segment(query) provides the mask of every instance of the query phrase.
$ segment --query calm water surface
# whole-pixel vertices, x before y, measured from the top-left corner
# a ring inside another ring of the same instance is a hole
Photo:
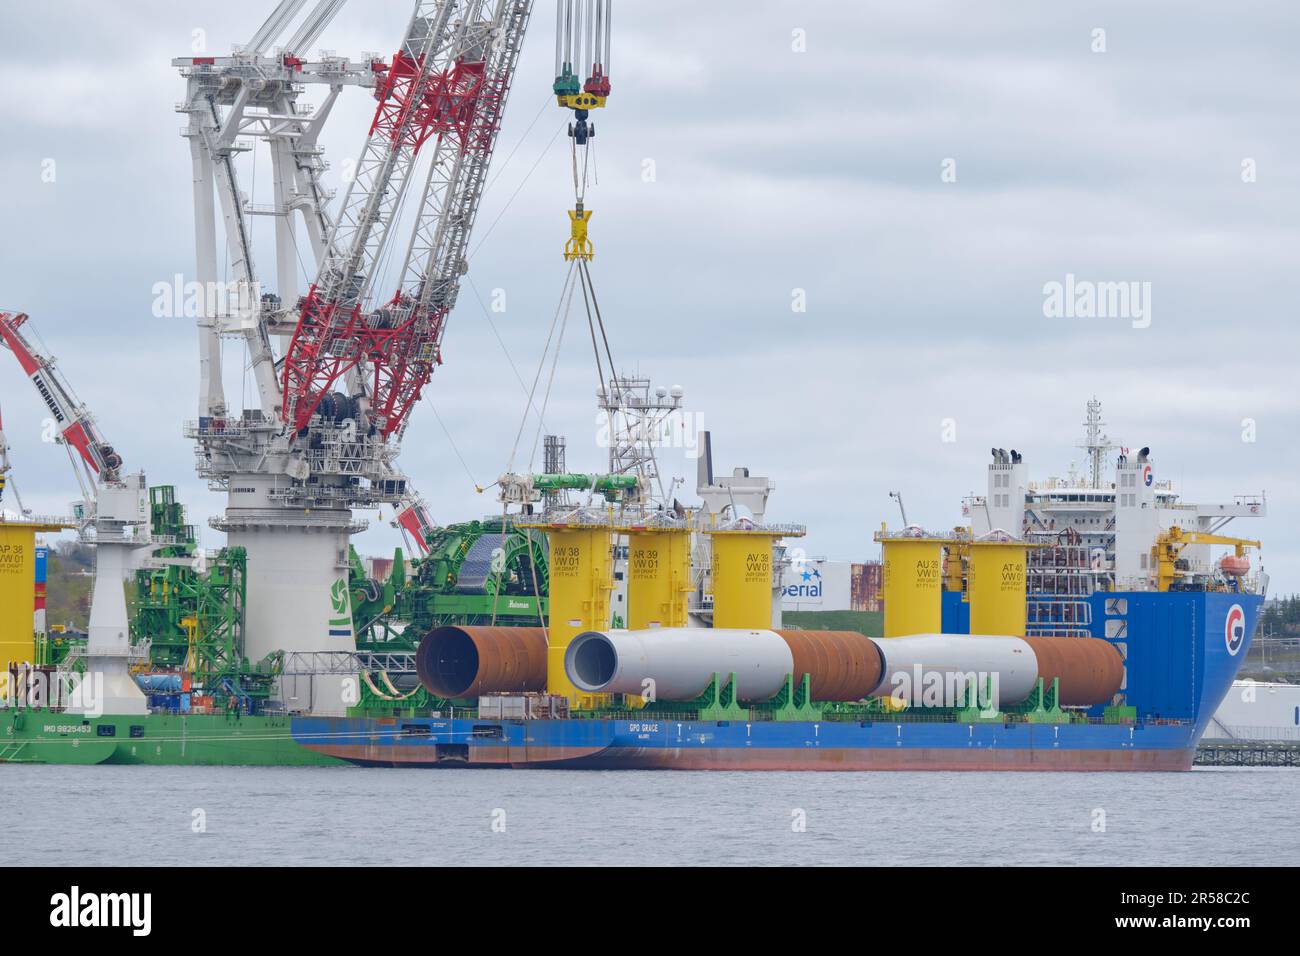
[[[930,773],[728,773],[465,770],[440,771],[345,768],[211,768],[77,767],[0,765],[0,832],[31,861],[62,865],[291,864],[297,865],[726,864],[1137,864],[1300,864],[1300,769],[1205,769],[1182,774]],[[205,821],[206,832],[193,832],[196,818]],[[1103,812],[1104,832],[1094,830]]]

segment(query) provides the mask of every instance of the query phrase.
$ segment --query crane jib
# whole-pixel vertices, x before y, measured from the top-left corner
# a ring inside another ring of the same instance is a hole
[[[302,302],[296,327],[283,361],[283,420],[295,430],[304,431],[338,384],[357,370],[362,370],[370,425],[385,439],[401,433],[411,410],[441,357],[441,340],[465,265],[466,249],[532,2],[523,0],[498,5],[452,0],[433,3],[421,2],[405,44],[386,69],[376,94],[379,101],[361,160],[315,284]],[[457,159],[447,163],[445,151],[436,156],[428,177],[447,176],[437,189],[425,186],[412,248],[397,293],[379,310],[368,307],[369,293],[420,149],[432,139]]]
[[[372,413],[385,439],[397,430],[441,359],[439,344],[446,309],[427,312],[419,322],[414,316],[393,328],[373,328],[358,306],[347,312],[347,318],[336,323],[333,318],[339,311],[336,305],[323,303],[312,289],[286,358],[286,381],[312,381],[314,389],[308,402],[286,391],[286,410],[291,410],[289,420],[296,430],[306,428],[322,400],[362,358],[372,369],[370,387]]]
[[[18,330],[28,317],[23,313],[13,314],[0,312],[0,338],[9,349],[13,351],[24,373],[31,376],[38,372],[42,364]]]
[[[432,137],[453,134],[461,148],[479,148],[482,144],[468,141],[483,89],[487,63],[458,61],[448,70],[432,74],[424,72],[422,60],[400,52],[387,72],[384,85],[375,93],[379,101],[369,135],[383,134],[396,146],[408,146],[417,151]]]
[[[115,473],[122,463],[119,455],[100,438],[90,414],[74,397],[69,386],[61,378],[52,359],[32,346],[18,329],[29,319],[27,315],[0,312],[0,339],[14,354],[40,396],[58,431],[61,439],[76,451],[92,471]]]

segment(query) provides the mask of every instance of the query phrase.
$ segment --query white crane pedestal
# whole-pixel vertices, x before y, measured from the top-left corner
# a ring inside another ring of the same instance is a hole
[[[247,550],[247,601],[245,611],[244,654],[253,665],[273,652],[355,651],[348,578],[350,535],[364,529],[365,522],[354,521],[348,509],[292,507],[274,501],[275,487],[285,481],[264,475],[232,476],[226,517],[212,520],[212,526],[227,533],[229,545]],[[283,676],[278,683],[279,699],[286,711],[341,717],[355,700],[349,698],[345,676]]]
[[[141,544],[124,533],[128,526],[143,524],[147,519],[145,479],[142,473],[125,476],[120,485],[100,485],[95,504],[96,560],[88,636],[85,678],[67,709],[69,713],[129,715],[142,715],[148,712],[147,699],[129,672],[130,647],[128,614],[125,597],[124,582],[130,566],[130,555]]]

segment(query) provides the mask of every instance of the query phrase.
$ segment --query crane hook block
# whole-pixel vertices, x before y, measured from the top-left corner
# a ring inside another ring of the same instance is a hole
[[[566,261],[572,261],[578,258],[589,262],[594,256],[594,249],[588,237],[588,224],[593,212],[579,207],[568,212],[571,222],[571,239],[566,243],[564,256]]]
[[[578,92],[570,95],[557,94],[557,101],[560,107],[577,111],[587,111],[605,107],[607,97],[586,92]]]
[[[565,62],[560,75],[556,77],[553,86],[553,92],[557,96],[560,106],[567,107],[567,98],[579,94],[582,90],[582,84],[574,72],[571,64]]]

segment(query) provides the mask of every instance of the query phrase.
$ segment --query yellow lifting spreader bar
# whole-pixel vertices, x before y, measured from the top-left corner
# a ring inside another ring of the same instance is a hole
[[[571,223],[571,237],[565,247],[564,257],[566,261],[572,261],[578,259],[589,261],[594,257],[594,249],[588,237],[588,224],[593,213],[585,209],[580,201],[574,210],[568,212]]]

